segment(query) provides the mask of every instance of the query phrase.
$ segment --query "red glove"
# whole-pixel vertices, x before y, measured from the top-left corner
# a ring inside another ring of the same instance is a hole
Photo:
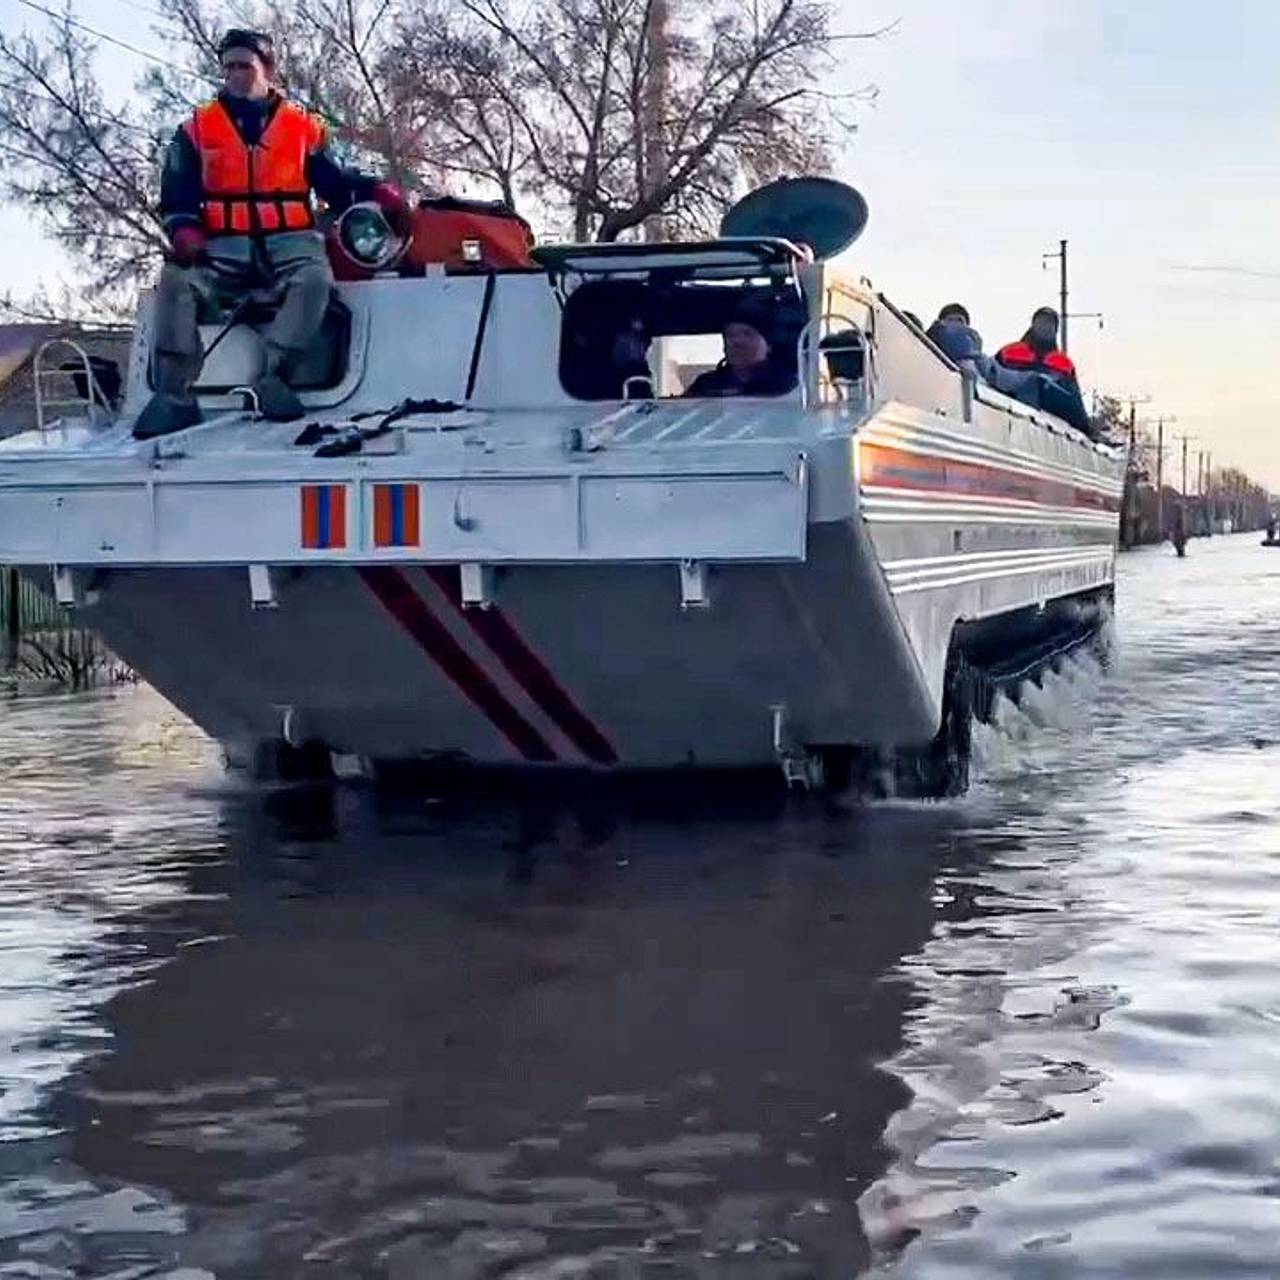
[[[206,245],[206,237],[202,229],[194,225],[184,224],[172,232],[170,259],[180,267],[189,267],[195,265],[205,253]]]
[[[403,235],[408,233],[410,221],[410,210],[408,202],[399,188],[390,183],[383,182],[375,185],[370,192],[370,198],[377,203],[394,230]]]

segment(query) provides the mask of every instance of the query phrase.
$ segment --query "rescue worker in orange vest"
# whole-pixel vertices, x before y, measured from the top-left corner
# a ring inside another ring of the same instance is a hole
[[[1079,388],[1074,362],[1057,346],[1059,315],[1052,307],[1039,307],[1033,314],[1030,326],[1020,340],[1007,344],[996,353],[995,360],[1000,369],[1010,371],[1011,378],[996,377],[995,385],[1027,403],[1047,409],[1089,435],[1091,427]]]
[[[229,29],[218,46],[225,87],[216,98],[198,107],[169,144],[162,176],[161,209],[172,248],[159,277],[155,301],[153,378],[156,392],[133,426],[134,436],[143,440],[195,425],[202,418],[191,388],[204,360],[198,329],[200,318],[230,309],[250,290],[269,289],[279,307],[264,333],[265,362],[254,385],[262,413],[269,419],[287,421],[303,416],[303,404],[289,384],[290,370],[320,331],[334,283],[322,236],[315,228],[312,192],[338,211],[357,201],[375,200],[394,224],[403,225],[409,209],[396,187],[340,166],[327,153],[327,130],[322,122],[282,96],[273,85],[275,62],[271,39],[262,33]]]

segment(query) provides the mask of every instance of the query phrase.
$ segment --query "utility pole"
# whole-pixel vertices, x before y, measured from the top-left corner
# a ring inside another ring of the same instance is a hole
[[[1136,398],[1130,397],[1129,404],[1128,447],[1125,480],[1122,499],[1121,524],[1121,546],[1128,548],[1138,544],[1138,482],[1136,462]]]
[[[1121,403],[1127,402],[1129,406],[1129,440],[1131,455],[1136,443],[1136,406],[1149,404],[1152,400],[1152,396],[1147,393],[1139,393],[1120,396],[1119,399]]]
[[[1058,250],[1042,253],[1042,266],[1051,259],[1057,258],[1059,263],[1059,314],[1060,318],[1059,347],[1064,354],[1068,352],[1068,321],[1073,318],[1091,318],[1099,320],[1099,329],[1103,327],[1103,313],[1070,313],[1068,305],[1068,239],[1060,239]]]
[[[1137,544],[1139,537],[1140,515],[1138,466],[1136,452],[1136,408],[1138,404],[1150,402],[1151,396],[1144,394],[1131,394],[1126,396],[1112,397],[1122,404],[1127,402],[1129,407],[1127,435],[1128,439],[1128,454],[1121,508],[1121,545],[1127,548]]]
[[[1174,437],[1182,441],[1182,478],[1180,494],[1180,506],[1182,514],[1182,524],[1184,531],[1189,534],[1186,518],[1187,514],[1188,460],[1188,443],[1197,438],[1193,435],[1186,434]]]
[[[1068,240],[1061,239],[1056,253],[1050,252],[1041,256],[1043,261],[1056,256],[1059,261],[1059,282],[1060,349],[1066,354],[1068,347]]]
[[[1198,518],[1206,527],[1205,532],[1208,533],[1205,497],[1205,487],[1204,470],[1205,454],[1204,450],[1197,450],[1196,490]]]
[[[1156,424],[1156,457],[1155,480],[1156,502],[1156,521],[1158,541],[1163,541],[1167,535],[1167,529],[1165,521],[1164,482],[1164,452],[1170,445],[1165,444],[1165,426],[1177,423],[1178,419],[1176,415],[1168,414],[1158,418]]]
[[[1163,504],[1163,450],[1164,418],[1159,418],[1157,424],[1156,490],[1156,514],[1157,538],[1159,542],[1163,542],[1165,535],[1165,530]]]

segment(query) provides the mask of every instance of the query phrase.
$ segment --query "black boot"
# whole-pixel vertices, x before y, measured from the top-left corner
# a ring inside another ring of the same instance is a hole
[[[156,392],[135,421],[132,434],[136,439],[145,440],[174,433],[202,422],[202,413],[196,400],[190,396],[180,396],[163,392]]]
[[[306,412],[304,405],[298,396],[283,380],[278,373],[265,373],[254,385],[260,410],[268,420],[283,422],[292,421],[302,418]]]
[[[262,372],[254,386],[261,412],[268,420],[284,422],[300,419],[306,412],[304,405],[296,393],[288,384],[289,368],[296,353],[290,349],[267,342]]]

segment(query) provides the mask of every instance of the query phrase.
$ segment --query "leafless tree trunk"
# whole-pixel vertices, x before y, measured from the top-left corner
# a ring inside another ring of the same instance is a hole
[[[667,173],[667,154],[666,141],[667,113],[671,89],[669,71],[669,13],[668,0],[650,0],[645,29],[648,71],[643,118],[643,166],[637,186],[641,191],[649,189],[655,176]],[[660,209],[648,214],[644,224],[645,240],[662,241],[667,238],[665,220]]]

